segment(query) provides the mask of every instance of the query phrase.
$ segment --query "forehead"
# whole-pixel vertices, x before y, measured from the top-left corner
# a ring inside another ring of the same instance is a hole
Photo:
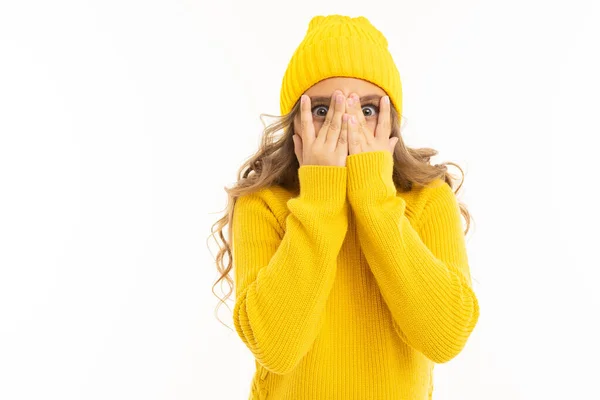
[[[315,84],[306,91],[305,94],[311,96],[331,96],[334,90],[341,90],[345,96],[355,93],[359,95],[359,97],[371,94],[377,94],[383,96],[387,93],[378,86],[362,79],[346,77],[332,77],[323,80]]]

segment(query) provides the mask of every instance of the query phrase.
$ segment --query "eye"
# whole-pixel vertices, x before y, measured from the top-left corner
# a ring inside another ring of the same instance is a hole
[[[362,106],[363,114],[367,117],[373,116],[374,114],[379,112],[379,108],[377,105],[371,104],[367,104]],[[374,110],[375,111],[369,111],[365,113],[365,109],[369,109],[370,108]]]
[[[363,114],[367,117],[371,117],[379,112],[379,106],[374,104],[366,104],[362,106]],[[328,111],[328,106],[323,104],[324,105],[317,105],[312,107],[311,111],[313,114],[313,116],[320,117],[325,117]]]
[[[312,107],[311,111],[315,117],[325,117],[328,111],[328,106],[324,105],[317,105],[313,107]],[[315,110],[318,110],[316,116],[315,114]]]

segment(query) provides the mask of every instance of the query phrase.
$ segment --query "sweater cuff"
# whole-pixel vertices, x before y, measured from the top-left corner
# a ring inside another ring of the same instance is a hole
[[[311,201],[321,201],[332,202],[341,206],[346,201],[347,173],[347,168],[343,166],[309,165],[304,165],[299,168],[298,173],[300,188],[299,198]]]
[[[373,201],[382,200],[387,197],[396,196],[396,188],[393,179],[393,170],[394,164],[392,155],[388,150],[357,153],[347,156],[346,163],[348,171],[348,195],[350,199],[355,198],[359,198],[363,201]]]

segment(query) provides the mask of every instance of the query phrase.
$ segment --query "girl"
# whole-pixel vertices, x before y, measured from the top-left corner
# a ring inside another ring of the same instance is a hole
[[[262,148],[247,164],[235,187],[227,190],[230,199],[228,214],[215,224],[224,245],[216,259],[221,279],[227,279],[232,263],[223,268],[225,251],[234,263],[236,296],[233,319],[236,332],[255,357],[256,371],[250,387],[250,399],[304,400],[427,399],[432,397],[434,363],[446,363],[462,351],[479,318],[479,304],[472,287],[464,236],[469,229],[469,212],[457,201],[446,166],[428,163],[435,150],[407,148],[400,137],[399,124],[402,108],[401,81],[384,36],[366,18],[335,15],[312,17],[305,37],[291,59],[282,81],[280,120],[265,130]],[[229,240],[223,238],[222,228],[231,221]],[[468,229],[463,233],[461,214],[465,215]],[[284,135],[276,139],[273,133],[282,130]]]

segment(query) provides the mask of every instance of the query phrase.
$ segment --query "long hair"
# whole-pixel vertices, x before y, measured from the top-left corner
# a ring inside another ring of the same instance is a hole
[[[299,193],[299,184],[298,175],[299,163],[294,151],[293,137],[294,131],[293,119],[300,111],[300,101],[298,100],[291,111],[285,115],[278,116],[263,114],[275,118],[275,122],[267,126],[261,118],[265,127],[258,151],[245,162],[238,171],[237,182],[230,188],[224,188],[228,195],[228,201],[225,215],[213,224],[208,239],[214,237],[219,247],[215,260],[219,277],[213,285],[212,290],[220,301],[215,310],[217,317],[218,307],[230,297],[234,289],[234,282],[229,273],[233,267],[233,262],[231,246],[232,230],[229,226],[226,239],[222,230],[231,223],[234,206],[238,197],[251,193],[272,185],[279,185],[295,193]],[[413,149],[406,146],[400,135],[400,116],[391,103],[391,136],[400,138],[394,149],[393,157],[394,161],[393,180],[398,191],[405,192],[411,190],[413,183],[426,186],[437,178],[442,178],[452,189],[457,179],[447,171],[447,165],[454,165],[461,171],[462,180],[454,192],[456,196],[464,180],[464,172],[458,165],[452,162],[430,165],[430,158],[439,152],[430,148]],[[229,289],[224,298],[217,296],[213,288],[224,281],[229,284]],[[460,210],[466,221],[465,236],[470,228],[471,216],[465,205],[459,201]],[[282,136],[275,134],[283,130]],[[225,254],[228,260],[225,264]],[[222,244],[218,243],[218,238]]]

